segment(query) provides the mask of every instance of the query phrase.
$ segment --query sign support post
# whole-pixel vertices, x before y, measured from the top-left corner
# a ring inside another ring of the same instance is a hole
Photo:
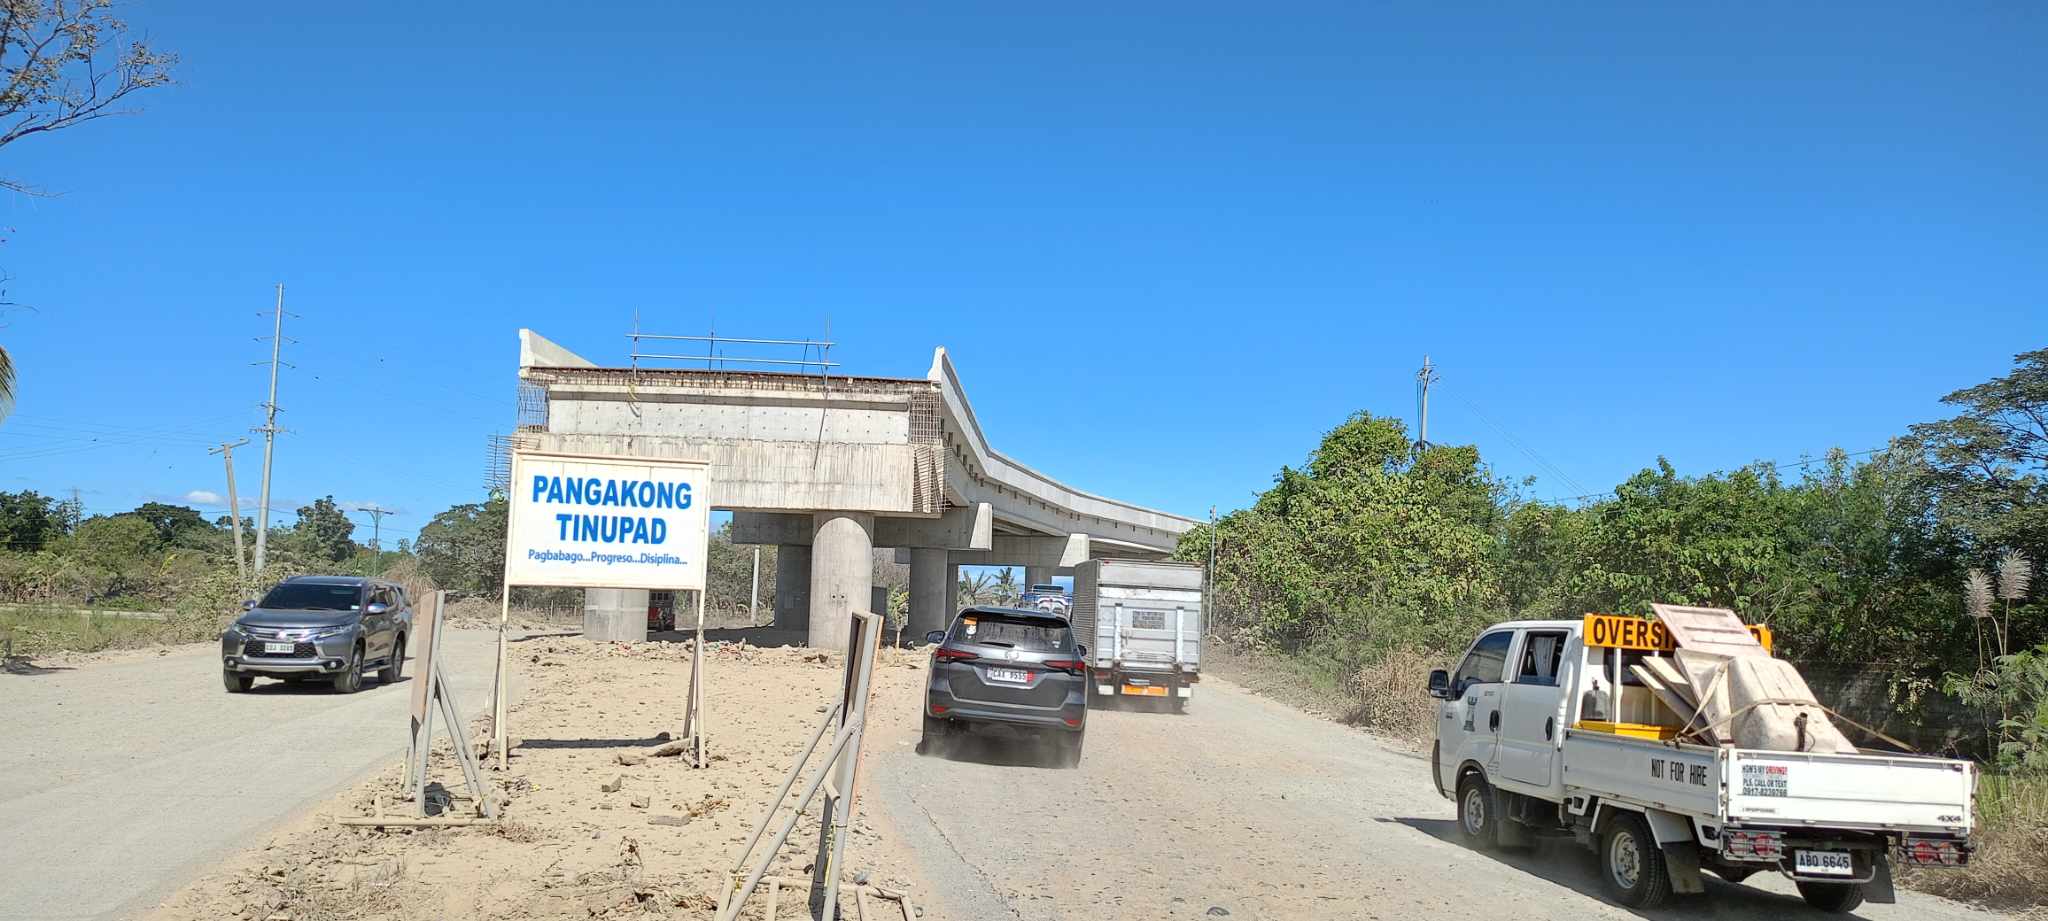
[[[509,630],[509,594],[511,587],[509,581],[501,586],[501,608],[497,640],[496,676],[494,682],[494,694],[492,728],[492,750],[496,757],[498,770],[503,771],[508,767],[507,737],[505,731],[507,698],[509,693],[508,654]]]

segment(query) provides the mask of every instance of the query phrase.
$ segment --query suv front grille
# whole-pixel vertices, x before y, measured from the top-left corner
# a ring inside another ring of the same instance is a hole
[[[309,642],[298,642],[294,644],[293,652],[287,653],[265,653],[264,648],[264,642],[252,640],[245,643],[243,651],[246,657],[310,658],[316,655],[315,645]]]

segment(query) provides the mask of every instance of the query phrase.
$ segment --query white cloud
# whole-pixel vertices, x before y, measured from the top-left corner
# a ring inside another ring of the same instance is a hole
[[[214,492],[205,490],[193,490],[186,493],[182,498],[187,503],[206,506],[226,506],[225,498]]]

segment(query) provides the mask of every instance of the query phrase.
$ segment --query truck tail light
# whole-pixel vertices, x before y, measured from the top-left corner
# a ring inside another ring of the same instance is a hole
[[[978,655],[974,653],[945,647],[935,649],[933,655],[935,660],[941,662],[954,661],[958,662],[973,661],[978,659]]]
[[[1731,859],[1746,860],[1778,860],[1783,854],[1782,837],[1779,832],[1730,829],[1722,833],[1723,854]]]
[[[1924,838],[1907,838],[1900,850],[1909,866],[1955,867],[1964,864],[1965,855],[1961,846],[1955,840]]]

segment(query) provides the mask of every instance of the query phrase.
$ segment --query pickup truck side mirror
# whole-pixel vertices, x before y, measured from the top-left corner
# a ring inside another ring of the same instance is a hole
[[[945,635],[944,631],[938,631],[930,631],[925,634],[925,642],[932,644],[940,644],[944,642]]]
[[[1440,699],[1451,699],[1453,695],[1450,684],[1449,673],[1443,669],[1435,669],[1429,673],[1427,689],[1430,696]]]
[[[365,608],[366,614],[373,615],[377,615],[385,613],[390,609],[388,605],[382,602],[373,602]]]
[[[1088,656],[1088,647],[1084,644],[1077,644],[1077,652],[1078,656],[1085,660]]]

